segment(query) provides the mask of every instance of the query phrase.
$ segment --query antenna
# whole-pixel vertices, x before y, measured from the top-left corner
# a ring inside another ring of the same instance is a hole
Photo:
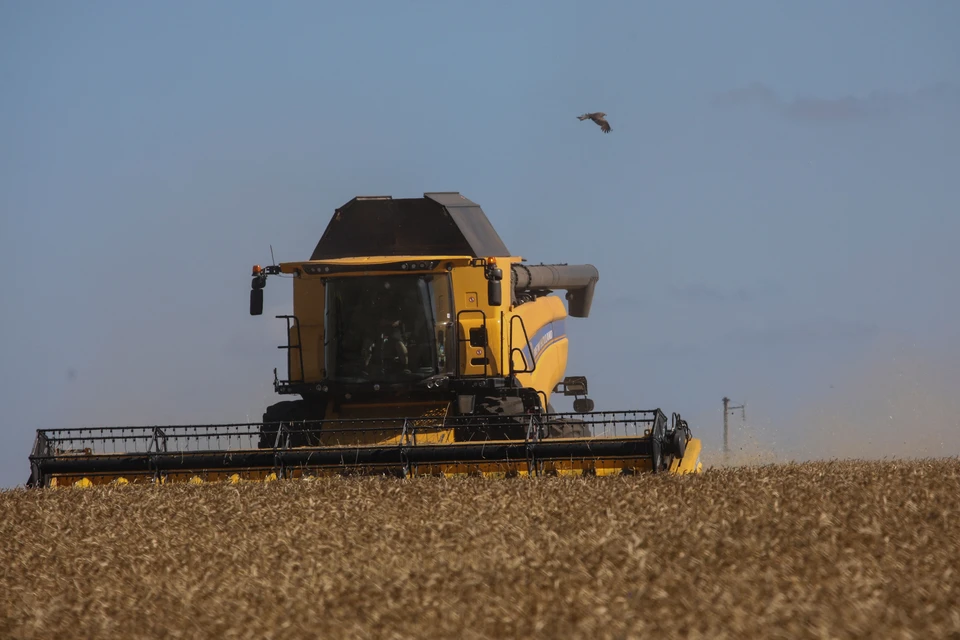
[[[271,256],[272,266],[276,266],[272,244],[269,244]]]

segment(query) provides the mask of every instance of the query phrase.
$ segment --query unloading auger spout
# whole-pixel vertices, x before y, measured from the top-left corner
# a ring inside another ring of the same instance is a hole
[[[521,296],[526,292],[550,292],[557,289],[568,291],[566,297],[569,303],[569,315],[573,317],[586,318],[589,314],[599,273],[595,266],[587,264],[579,265],[556,264],[552,265],[529,265],[522,263],[512,264],[512,271],[515,294]]]

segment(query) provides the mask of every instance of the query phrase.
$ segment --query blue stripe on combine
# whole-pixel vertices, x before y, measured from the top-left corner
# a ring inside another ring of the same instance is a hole
[[[529,343],[530,347],[524,344],[522,351],[528,368],[532,368],[530,348],[532,348],[536,357],[537,362],[545,349],[559,340],[566,337],[565,328],[565,319],[560,319],[547,323],[537,331],[534,335],[530,337]]]

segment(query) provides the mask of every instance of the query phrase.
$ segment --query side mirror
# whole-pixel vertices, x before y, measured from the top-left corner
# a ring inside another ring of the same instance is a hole
[[[488,281],[488,305],[496,307],[501,306],[502,302],[502,289],[500,281],[492,279]]]
[[[261,315],[263,311],[263,288],[252,288],[250,294],[250,315],[253,316]]]

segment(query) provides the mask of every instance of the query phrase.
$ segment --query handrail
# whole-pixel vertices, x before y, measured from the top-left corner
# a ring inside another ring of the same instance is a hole
[[[302,334],[299,320],[296,315],[277,315],[276,319],[286,319],[287,331],[286,330],[287,340],[287,346],[279,345],[277,349],[288,349],[287,366],[287,378],[286,382],[305,382],[305,372],[304,368]],[[292,369],[289,354],[289,349],[297,349],[299,353],[300,369],[301,377],[296,381],[292,379]],[[296,328],[298,342],[295,346],[290,343],[290,320],[292,319]]]
[[[462,309],[456,313],[457,331],[457,372],[459,376],[466,377],[488,377],[488,368],[492,366],[488,353],[489,337],[487,325],[487,317],[485,313],[482,309]],[[460,361],[461,349],[462,344],[470,342],[469,331],[461,324],[461,314],[478,313],[481,315],[483,332],[484,337],[482,346],[484,362],[484,369],[483,374],[473,374],[468,376],[465,372],[464,363]],[[464,337],[460,338],[460,330],[463,329]]]
[[[536,369],[536,360],[525,324],[523,319],[520,315],[511,316],[510,327],[510,352],[509,356],[510,370],[511,375],[518,373],[533,373]],[[522,370],[515,369],[513,363],[513,355],[515,351],[519,351],[524,362],[527,366],[527,359],[523,355],[523,350],[513,346],[514,326],[514,321],[519,321],[521,326],[526,343],[527,348],[530,354],[530,358],[533,363],[533,368],[526,368]]]

